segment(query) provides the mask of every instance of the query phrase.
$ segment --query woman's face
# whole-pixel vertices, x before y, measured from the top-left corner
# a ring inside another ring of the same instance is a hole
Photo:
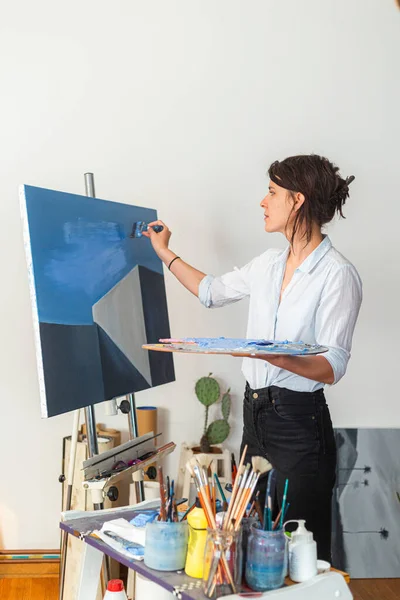
[[[264,211],[265,231],[272,233],[273,232],[279,232],[285,234],[286,231],[290,226],[295,217],[294,202],[288,191],[270,180],[269,187],[269,192],[261,202],[260,205]]]

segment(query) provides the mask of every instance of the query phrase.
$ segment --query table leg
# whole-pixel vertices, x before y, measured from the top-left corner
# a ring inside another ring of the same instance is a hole
[[[99,583],[103,557],[103,553],[95,548],[84,542],[84,548],[81,566],[80,578],[76,600],[96,600]]]

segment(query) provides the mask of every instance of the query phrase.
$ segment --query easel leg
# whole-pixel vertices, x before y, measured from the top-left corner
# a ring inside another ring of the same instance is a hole
[[[64,508],[67,511],[71,509],[72,492],[73,486],[75,463],[79,429],[80,413],[80,408],[74,411],[73,427],[71,439],[69,463],[69,467],[67,477],[67,495],[66,504]],[[60,576],[59,599],[63,600],[64,594],[64,589],[68,540],[68,533],[62,530],[62,537],[60,563]]]
[[[130,411],[128,417],[129,421],[129,425],[130,439],[132,440],[138,436],[138,431],[136,411],[135,398],[134,393],[127,395],[130,405]],[[143,480],[137,481],[136,479],[135,484],[135,489],[136,501],[142,502],[145,498],[144,491],[144,487]]]
[[[103,553],[86,543],[84,543],[84,548],[81,567],[80,579],[77,593],[76,600],[96,600],[100,577],[101,569],[103,558]]]

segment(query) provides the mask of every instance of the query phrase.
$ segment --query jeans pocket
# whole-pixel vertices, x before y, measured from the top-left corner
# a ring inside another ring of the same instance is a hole
[[[316,407],[313,405],[306,405],[291,403],[293,404],[278,404],[274,403],[273,405],[275,414],[282,419],[290,421],[294,421],[309,420],[313,421],[316,420],[317,414]]]

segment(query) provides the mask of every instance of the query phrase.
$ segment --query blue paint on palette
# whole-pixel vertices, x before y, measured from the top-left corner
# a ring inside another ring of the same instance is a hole
[[[147,238],[135,239],[129,238],[134,221],[152,221],[157,218],[156,210],[29,186],[25,186],[25,193],[30,232],[32,256],[35,274],[35,283],[39,318],[41,322],[62,324],[85,325],[93,324],[92,306],[138,264],[162,275],[162,265],[155,254]]]
[[[267,350],[273,352],[274,348],[281,353],[296,354],[302,353],[307,354],[311,346],[301,342],[294,342],[287,340],[281,341],[275,340],[236,338],[230,338],[221,337],[217,338],[183,338],[183,342],[192,342],[196,343],[198,347],[210,349],[224,349],[230,351],[237,351],[241,349],[248,350],[250,349],[255,351],[260,350]]]

